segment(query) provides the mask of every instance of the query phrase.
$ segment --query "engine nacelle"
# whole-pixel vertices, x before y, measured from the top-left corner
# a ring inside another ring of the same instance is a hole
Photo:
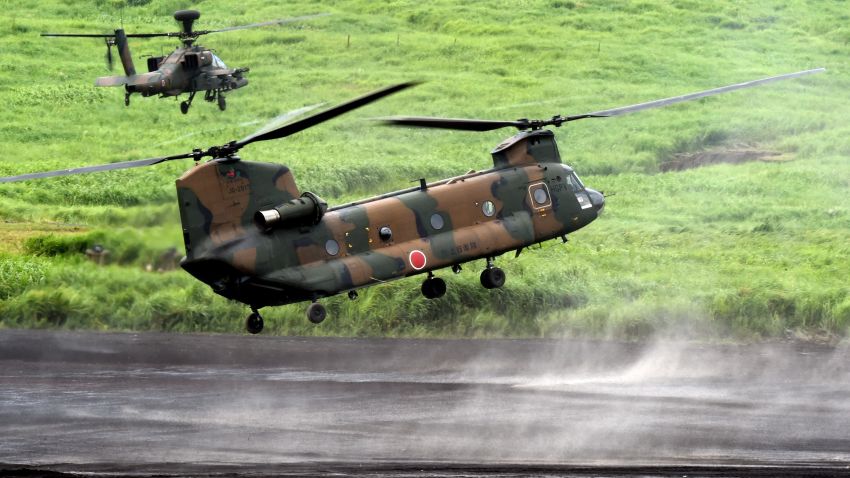
[[[266,232],[276,228],[301,227],[308,227],[317,224],[322,218],[328,207],[327,202],[311,192],[304,192],[300,198],[294,199],[272,209],[257,211],[254,216],[254,221],[258,228]]]

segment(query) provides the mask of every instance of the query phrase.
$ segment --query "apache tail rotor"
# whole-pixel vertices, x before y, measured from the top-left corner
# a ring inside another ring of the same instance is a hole
[[[111,37],[105,37],[104,39],[107,48],[105,56],[105,61],[110,72],[114,69],[114,63],[112,51],[112,48],[115,44],[115,39]]]

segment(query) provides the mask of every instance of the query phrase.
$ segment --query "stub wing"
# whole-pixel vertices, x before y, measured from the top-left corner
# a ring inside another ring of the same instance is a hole
[[[213,69],[207,70],[204,72],[209,76],[213,77],[224,76],[232,75],[237,72],[237,70],[225,68],[217,68]]]

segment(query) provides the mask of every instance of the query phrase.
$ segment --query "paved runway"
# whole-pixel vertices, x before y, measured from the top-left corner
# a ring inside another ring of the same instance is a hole
[[[475,341],[286,338],[255,336],[80,333],[4,330],[0,332],[0,473],[17,469],[142,475],[159,474],[182,476],[226,475],[513,476],[832,476],[850,473],[850,350],[786,345],[704,346],[663,342],[641,345],[595,342],[515,340]]]

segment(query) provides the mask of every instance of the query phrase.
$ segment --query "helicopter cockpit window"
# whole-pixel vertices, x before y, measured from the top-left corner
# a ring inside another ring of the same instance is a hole
[[[580,192],[584,189],[584,185],[580,180],[575,173],[570,173],[566,178],[567,183],[571,186],[572,190],[576,193]]]
[[[212,57],[212,65],[216,68],[226,69],[227,67],[223,61],[216,55],[211,53]]]

